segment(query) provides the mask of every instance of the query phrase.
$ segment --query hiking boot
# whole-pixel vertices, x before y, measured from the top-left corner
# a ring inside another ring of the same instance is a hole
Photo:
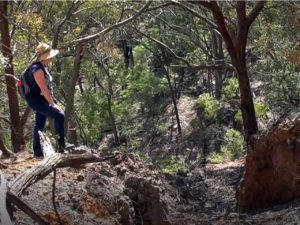
[[[67,142],[65,143],[59,144],[58,149],[58,153],[59,153],[63,154],[65,150],[67,150],[71,149],[75,147],[75,145]]]
[[[64,149],[67,150],[71,149],[75,147],[75,145],[67,142],[66,141]]]

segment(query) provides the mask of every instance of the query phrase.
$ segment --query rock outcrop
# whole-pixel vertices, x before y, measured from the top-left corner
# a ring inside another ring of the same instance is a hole
[[[268,134],[258,138],[252,142],[252,146],[247,156],[246,161],[245,173],[238,192],[238,211],[243,212],[248,212],[255,209],[267,208],[275,205],[287,202],[300,197],[300,113],[296,112],[291,112],[279,121],[268,133]]]
[[[129,176],[125,181],[125,192],[130,198],[134,204],[135,212],[136,210],[136,215],[140,215],[141,218],[137,218],[137,222],[146,225],[171,225],[171,224],[168,218],[168,211],[167,207],[166,202],[163,201],[162,196],[162,184],[159,180],[155,180],[150,177],[146,178],[138,176]]]
[[[168,216],[168,211],[167,204],[165,200],[164,185],[160,179],[158,174],[142,161],[133,155],[129,154],[119,154],[109,163],[102,163],[100,167],[89,167],[95,171],[90,171],[88,176],[84,180],[85,184],[83,188],[84,192],[78,202],[81,209],[87,217],[84,222],[90,222],[89,219],[100,222],[104,224],[117,225],[137,225],[141,224],[146,225],[171,225]]]

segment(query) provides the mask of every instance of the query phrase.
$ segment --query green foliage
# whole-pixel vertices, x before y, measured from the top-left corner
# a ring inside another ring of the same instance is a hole
[[[139,157],[144,161],[147,162],[151,162],[152,161],[150,156],[149,155],[149,154],[142,152],[138,152]]]
[[[166,173],[173,173],[177,172],[181,170],[185,170],[187,169],[185,164],[182,159],[179,159],[174,156],[171,156],[171,157],[164,159],[157,160],[154,164],[163,172]]]
[[[258,78],[263,81],[262,85],[265,91],[266,99],[268,106],[271,110],[279,111],[292,109],[296,107],[300,106],[300,73],[299,69],[288,63],[283,60],[281,61],[271,61],[261,66],[262,73],[259,73]]]
[[[138,102],[144,103],[144,105],[149,107],[154,106],[152,100],[154,95],[164,91],[167,87],[167,83],[165,79],[156,77],[150,70],[148,65],[150,54],[144,47],[139,46],[134,49],[134,58],[136,58],[135,67],[127,71],[122,71],[122,68],[117,68],[119,69],[115,72],[122,75],[118,77],[118,82],[123,85],[124,88],[121,93],[123,99],[127,100],[131,102],[137,101]]]
[[[197,17],[178,7],[172,12],[168,10],[160,10],[154,11],[155,17],[143,14],[132,23],[127,24],[101,36],[87,45],[87,49],[81,62],[80,74],[83,90],[83,94],[76,85],[75,104],[76,120],[81,139],[86,141],[82,144],[96,145],[101,135],[101,131],[111,129],[112,123],[108,110],[108,95],[112,99],[112,112],[115,118],[118,131],[131,140],[132,146],[137,147],[143,144],[144,139],[136,137],[143,132],[148,136],[167,132],[170,126],[167,119],[163,118],[165,106],[170,103],[168,84],[163,74],[154,73],[154,63],[157,68],[169,65],[169,70],[172,80],[183,94],[185,86],[188,90],[191,86],[185,81],[192,76],[195,81],[199,79],[200,72],[193,74],[189,77],[189,70],[180,68],[184,63],[173,56],[170,51],[166,51],[166,58],[163,59],[160,49],[156,43],[142,36],[136,29],[144,32],[169,46],[175,54],[185,59],[192,65],[210,64],[212,57],[210,49],[212,44],[211,33],[203,19]],[[54,89],[59,93],[68,94],[69,82],[73,71],[76,39],[94,34],[119,21],[129,17],[145,3],[137,1],[110,1],[102,0],[96,1],[82,1],[80,6],[76,8],[69,18],[64,19],[74,2],[69,1],[43,2],[35,1],[22,2],[22,7],[17,7],[18,2],[12,2],[11,9],[19,9],[9,17],[15,24],[12,37],[15,70],[16,75],[27,66],[38,41],[52,42],[58,27],[60,31],[58,37],[58,48],[62,51],[58,58],[59,63],[54,62],[51,69],[58,87]],[[254,36],[248,39],[250,44],[266,55],[272,55],[276,58],[284,59],[284,55],[288,58],[286,49],[290,49],[299,35],[292,35],[294,17],[290,14],[286,17],[278,17],[283,14],[279,7],[271,7],[259,22],[253,24]],[[282,72],[283,66],[278,59],[261,70],[254,70],[267,74],[263,81],[267,91],[268,105],[282,107],[286,98],[286,89],[293,97],[297,96],[299,88],[299,73],[291,67],[285,69],[292,73]],[[196,105],[197,109],[202,109],[207,120],[218,121],[221,105],[230,101],[238,99],[238,83],[236,77],[225,80],[224,94],[221,102],[218,101],[208,94],[200,95]],[[134,67],[125,69],[123,59],[123,52],[115,44],[121,33],[131,40],[137,40],[138,45],[133,48]],[[175,171],[185,165],[181,160],[171,158],[159,163],[161,168],[166,171]],[[223,2],[221,7],[226,17],[233,19],[229,29],[235,29],[236,10],[231,3]],[[226,142],[221,151],[228,159],[234,156],[230,149],[239,147],[231,145],[237,137],[228,131]],[[262,103],[254,103],[258,118],[267,115],[268,107]],[[8,109],[7,98],[2,83],[1,113],[7,115]],[[108,61],[105,69],[101,68],[90,50],[94,50],[101,60],[104,55]],[[0,73],[3,69],[4,59],[0,56]],[[254,3],[247,2],[247,9],[251,11]],[[202,12],[195,10],[209,20],[211,16]],[[177,79],[180,75],[184,76],[183,83],[179,83]],[[95,76],[99,79],[102,85],[95,84]],[[237,112],[236,119],[242,121],[240,112]],[[269,33],[280,33],[271,39]],[[202,128],[205,137],[212,136]],[[229,55],[225,54],[225,62],[229,61]],[[121,16],[125,8],[130,10]],[[255,73],[250,73],[252,78],[256,79]],[[292,37],[293,41],[289,42],[287,37]],[[283,83],[280,77],[286,77]],[[154,57],[158,62],[152,63]],[[270,80],[270,74],[275,75]],[[233,110],[237,110],[236,103]],[[293,51],[298,49],[293,47]]]
[[[187,55],[187,59],[191,62],[197,64],[205,63],[205,55],[201,49],[197,48],[191,52],[190,51]]]
[[[256,115],[257,118],[262,119],[266,118],[267,115],[270,110],[267,104],[263,102],[258,102],[254,101],[254,104]],[[241,123],[243,122],[242,117],[242,115],[241,110],[237,110],[239,111],[235,114],[234,118],[236,122]]]
[[[76,106],[78,118],[80,120],[82,141],[84,140],[86,144],[95,146],[100,136],[100,130],[102,129],[109,128],[111,124],[108,116],[107,107],[107,103],[105,97],[102,93],[97,92],[91,93],[84,95],[80,97],[80,101],[76,100],[77,104]]]
[[[268,112],[269,112],[269,108],[268,108],[267,104],[266,104],[262,102],[254,102],[255,109],[256,115],[258,118],[262,118],[266,117]]]
[[[0,51],[0,73],[3,73],[6,65],[7,65],[8,61],[7,58],[4,57]]]
[[[220,103],[214,98],[207,93],[204,93],[199,96],[196,103],[196,108],[203,109],[204,111],[204,115],[206,118],[207,119],[211,120],[216,119],[217,114],[218,110],[220,107]]]
[[[234,119],[236,122],[241,123],[243,122],[241,110],[240,110],[235,114]]]
[[[238,97],[239,87],[238,81],[237,78],[230,78],[228,79],[224,82],[228,84],[223,88],[223,101],[230,100]]]
[[[227,130],[225,137],[225,143],[221,148],[220,153],[214,153],[210,154],[209,159],[210,163],[220,163],[233,160],[237,158],[242,154],[243,150],[243,138],[240,132],[234,129],[231,128]]]
[[[118,121],[121,123],[122,131],[126,136],[132,136],[140,130],[142,129],[143,122],[141,121],[134,126],[132,124],[136,121],[132,121],[133,115],[138,115],[140,112],[146,116],[152,117],[156,115],[161,113],[161,109],[162,105],[155,102],[154,96],[163,93],[167,91],[167,84],[166,79],[155,76],[148,66],[148,62],[150,57],[150,52],[141,46],[137,46],[134,50],[134,58],[136,59],[134,68],[131,68],[125,71],[120,65],[115,68],[115,74],[118,74],[116,81],[119,85],[123,87],[120,93],[121,98],[117,102],[115,106],[115,111],[118,117]],[[155,126],[159,124],[153,123],[151,124]]]

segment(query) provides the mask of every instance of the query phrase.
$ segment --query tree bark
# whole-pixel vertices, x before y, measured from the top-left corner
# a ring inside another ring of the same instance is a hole
[[[69,87],[67,95],[67,102],[65,110],[65,125],[64,123],[65,130],[65,134],[67,137],[68,127],[68,123],[72,115],[74,107],[74,100],[76,89],[75,90],[76,85],[79,75],[81,60],[81,46],[78,44],[76,51],[76,53],[73,66],[73,72],[69,83]]]
[[[236,62],[234,64],[237,70],[239,86],[241,103],[241,107],[243,122],[244,131],[247,143],[248,143],[250,136],[257,133],[258,129],[253,99],[247,70],[246,66],[244,62],[236,58]]]
[[[212,38],[212,50],[214,58],[213,60],[217,60],[217,64],[224,66],[224,60],[223,47],[222,38],[215,30],[211,30]],[[214,87],[215,97],[217,99],[221,99],[222,95],[223,75],[223,69],[218,69],[220,70],[216,70],[214,74],[215,82],[215,89]]]
[[[249,28],[263,8],[266,1],[257,2],[247,17],[246,14],[246,3],[242,1],[236,2],[236,11],[238,20],[237,25],[237,29],[234,31],[229,33],[229,29],[227,25],[223,14],[219,6],[217,1],[205,2],[200,1],[199,4],[211,10],[212,14],[225,43],[233,64],[236,70],[238,79],[241,98],[241,106],[244,130],[245,134],[245,139],[248,145],[251,134],[256,134],[258,130],[256,118],[254,105],[250,85],[246,63],[245,53],[246,47]]]
[[[23,135],[23,129],[21,125],[21,121],[19,113],[18,97],[17,94],[15,80],[12,76],[5,76],[6,85],[8,98],[9,111],[10,115],[11,127],[11,142],[15,153],[21,151],[25,143]],[[7,74],[14,75],[13,62],[13,57],[10,45],[11,39],[10,41],[9,26],[7,18],[8,2],[6,1],[0,1],[0,23],[1,39],[2,45],[1,47],[4,58],[5,56],[8,60],[8,64],[5,68],[5,73]]]
[[[112,82],[110,74],[108,70],[106,70],[106,74],[108,78],[108,89],[109,93],[107,94],[108,106],[108,110],[110,118],[112,123],[112,127],[114,135],[115,142],[118,146],[120,144],[120,140],[119,138],[118,131],[114,114],[112,110],[113,103],[112,99],[113,93]]]
[[[176,94],[173,88],[171,81],[170,75],[168,69],[163,69],[165,70],[165,74],[167,79],[170,92],[174,108],[175,114],[177,125],[178,134],[181,135],[181,128],[180,119],[177,106]],[[164,48],[161,47],[161,50],[163,54],[163,57],[165,58],[165,62],[167,60],[165,55]]]

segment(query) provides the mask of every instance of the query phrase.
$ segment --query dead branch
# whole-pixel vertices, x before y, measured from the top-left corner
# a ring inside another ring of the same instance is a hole
[[[17,177],[12,183],[11,188],[11,192],[17,196],[21,196],[27,188],[28,188],[33,184],[44,178],[54,170],[54,169],[59,168],[70,167],[77,168],[81,165],[88,163],[98,162],[102,162],[113,158],[116,156],[100,157],[94,154],[88,154],[82,155],[78,154],[70,155],[63,155],[58,153],[54,153],[51,157],[47,158],[40,164],[26,171]]]
[[[106,28],[99,32],[95,34],[85,37],[78,39],[73,42],[76,42],[83,43],[92,41],[96,39],[104,34],[109,32],[110,31],[126,24],[132,21],[141,15],[149,6],[152,2],[153,1],[148,1],[137,13],[129,18],[115,24],[107,28]]]
[[[39,131],[38,134],[39,132],[40,140],[41,144],[44,157],[46,159],[50,157],[54,154],[55,154],[55,149],[52,145],[50,140],[48,136],[43,133],[44,132]]]
[[[54,169],[53,173],[53,177],[52,192],[52,198],[53,206],[55,213],[56,214],[60,225],[63,225],[62,221],[57,209],[55,201],[55,191],[56,175],[56,169]]]

